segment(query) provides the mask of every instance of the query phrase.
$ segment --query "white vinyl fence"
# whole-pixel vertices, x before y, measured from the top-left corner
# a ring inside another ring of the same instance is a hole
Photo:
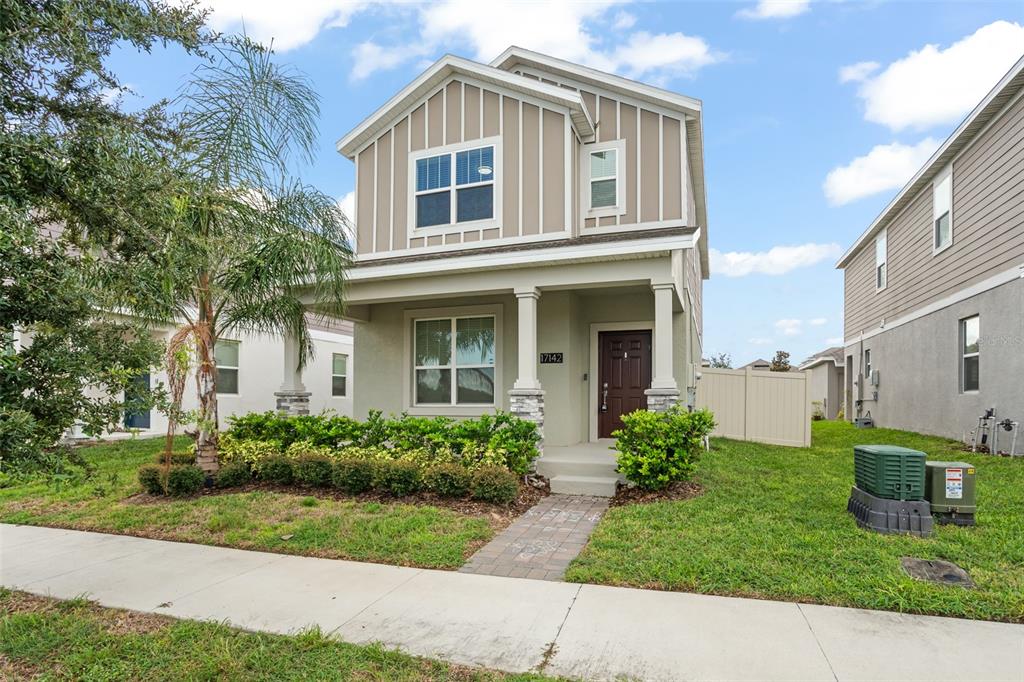
[[[703,367],[697,386],[697,407],[711,410],[717,424],[713,435],[740,440],[755,441],[786,446],[809,447],[811,443],[811,399],[809,393],[809,371],[775,372],[766,371],[719,369]]]

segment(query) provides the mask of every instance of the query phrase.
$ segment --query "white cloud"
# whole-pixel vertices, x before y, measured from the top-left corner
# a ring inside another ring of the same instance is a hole
[[[350,221],[355,222],[355,191],[350,191],[338,200],[338,206]]]
[[[879,68],[880,64],[874,61],[865,61],[841,67],[839,71],[839,79],[840,83],[855,82],[862,82]]]
[[[777,332],[785,336],[795,336],[802,333],[802,320],[798,319],[781,319],[775,322],[775,327]]]
[[[371,3],[355,0],[291,0],[284,2],[277,0],[202,0],[201,5],[213,10],[208,24],[215,30],[227,32],[240,32],[244,29],[248,36],[264,44],[272,43],[277,50],[286,51],[300,47],[314,39],[321,29],[346,26],[353,15],[367,8]]]
[[[774,339],[766,337],[756,337],[748,339],[748,343],[755,345],[769,345],[773,343]]]
[[[843,68],[849,70],[848,75],[862,75],[858,95],[865,103],[865,120],[884,125],[895,131],[910,129],[923,130],[933,126],[955,123],[974,107],[1020,57],[1024,48],[1024,25],[1005,21],[997,21],[980,28],[975,32],[944,49],[934,44],[929,44],[890,64],[877,75],[858,74],[857,64]]]
[[[828,202],[836,207],[877,193],[902,187],[928,159],[941,143],[929,136],[915,145],[905,145],[897,142],[873,147],[866,155],[855,158],[849,164],[831,169],[822,185]]]
[[[832,346],[843,345],[845,341],[843,337],[831,337],[826,339],[825,340],[825,345]]]
[[[352,78],[364,78],[376,71],[394,67],[414,56],[444,49],[455,51],[468,49],[471,57],[487,63],[510,45],[517,45],[603,70],[653,79],[692,75],[701,68],[722,60],[724,55],[713,50],[702,38],[677,32],[653,34],[643,31],[630,32],[623,43],[603,48],[592,30],[595,24],[604,24],[621,31],[631,28],[636,17],[621,11],[613,17],[607,17],[609,10],[622,1],[606,0],[585,3],[562,1],[531,4],[528,11],[524,11],[522,4],[508,0],[483,3],[476,0],[445,0],[423,5],[402,5],[403,9],[416,12],[420,35],[415,43],[420,49],[412,49],[409,42],[385,46],[377,44],[372,52],[357,53]]]
[[[413,57],[425,54],[423,46],[415,44],[388,48],[383,47],[371,41],[366,41],[356,46],[352,52],[355,63],[350,75],[353,80],[362,80],[377,71],[390,69]]]
[[[828,320],[822,316],[818,318],[814,318],[808,321],[809,326],[822,326],[826,324]]]
[[[736,13],[738,17],[757,20],[790,18],[802,14],[810,9],[810,0],[760,0],[754,7],[746,8]]]
[[[794,246],[776,246],[765,252],[721,252],[716,249],[710,249],[712,274],[720,274],[730,277],[740,277],[752,274],[781,275],[801,267],[811,266],[825,260],[837,257],[842,253],[842,249],[837,243],[823,244],[808,243]]]

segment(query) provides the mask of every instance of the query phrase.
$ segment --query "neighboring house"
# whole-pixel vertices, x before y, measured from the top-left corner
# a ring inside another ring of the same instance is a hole
[[[301,373],[301,382],[296,389],[292,360],[292,351],[280,336],[237,334],[218,340],[215,350],[218,376],[218,416],[222,427],[226,426],[228,416],[282,409],[292,413],[318,413],[326,411],[349,416],[353,415],[353,335],[351,322],[310,317],[308,322],[316,353]],[[167,418],[165,414],[155,409],[147,412],[126,414],[120,429],[110,432],[109,436],[134,433],[145,436],[167,433]],[[182,409],[195,410],[198,404],[193,368],[183,394]],[[167,385],[167,374],[161,369],[139,377],[139,381],[148,386]],[[168,328],[151,332],[153,337],[167,343],[177,330]],[[29,338],[17,337],[18,344],[30,343]],[[305,402],[296,406],[296,394]],[[79,437],[81,432],[74,430],[70,436]],[[282,394],[287,404],[282,406]]]
[[[771,365],[770,361],[758,358],[737,369],[745,369],[749,368],[758,371],[770,371]]]
[[[809,371],[809,390],[812,403],[820,403],[821,411],[825,419],[836,419],[840,410],[843,406],[844,376],[844,347],[833,347],[812,356],[801,364],[797,369]]]
[[[546,448],[586,443],[611,436],[624,414],[639,408],[662,410],[679,401],[692,406],[701,355],[701,294],[708,267],[701,105],[699,100],[515,47],[487,65],[452,56],[441,58],[338,142],[338,151],[356,163],[356,262],[347,281],[348,316],[356,321],[355,415],[363,418],[371,411],[464,417],[505,409],[542,424]]]
[[[870,413],[878,425],[961,438],[977,426],[978,417],[988,408],[995,408],[997,417],[1024,420],[1024,185],[1024,61],[1023,57],[942,145],[838,262],[845,279],[845,350],[847,419]]]

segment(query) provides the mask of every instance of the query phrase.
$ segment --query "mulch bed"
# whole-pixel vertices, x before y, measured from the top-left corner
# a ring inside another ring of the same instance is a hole
[[[676,501],[690,499],[703,494],[703,488],[699,483],[691,481],[689,482],[678,482],[671,484],[666,489],[655,491],[648,491],[635,486],[630,486],[620,483],[610,505],[611,507],[667,501]]]

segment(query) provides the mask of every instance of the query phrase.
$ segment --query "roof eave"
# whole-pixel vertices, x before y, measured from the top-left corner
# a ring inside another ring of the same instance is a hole
[[[578,93],[543,83],[453,55],[446,54],[344,136],[337,141],[336,150],[351,160],[368,141],[373,139],[379,129],[399,111],[404,109],[452,75],[465,75],[512,88],[565,107],[570,110],[570,118],[575,128],[584,139],[594,134],[594,124]]]

